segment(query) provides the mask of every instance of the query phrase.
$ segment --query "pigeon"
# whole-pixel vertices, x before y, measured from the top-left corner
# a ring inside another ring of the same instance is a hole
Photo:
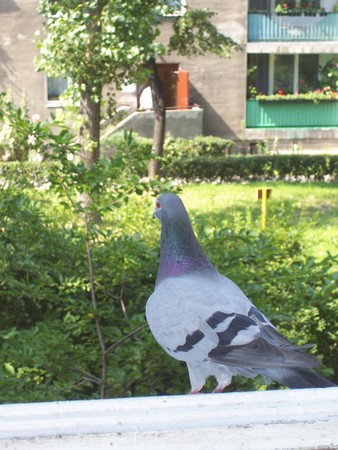
[[[336,385],[312,369],[322,364],[318,358],[305,352],[309,345],[297,346],[288,341],[250,300],[234,282],[219,273],[204,253],[194,233],[186,208],[178,195],[171,193],[159,195],[155,203],[153,217],[160,219],[161,225],[160,259],[155,288],[146,305],[146,318],[151,331],[158,344],[172,357],[187,364],[192,394],[199,393],[210,375],[217,379],[217,385],[213,392],[220,393],[230,384],[233,376],[240,375],[251,378],[261,375],[268,384],[272,379],[290,388],[332,387]]]

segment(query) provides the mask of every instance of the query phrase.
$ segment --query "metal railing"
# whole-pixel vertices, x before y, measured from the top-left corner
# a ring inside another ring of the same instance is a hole
[[[322,101],[318,103],[314,103],[311,101],[266,101],[248,100],[246,111],[246,124],[247,128],[313,128],[338,127],[338,101]]]
[[[269,14],[249,13],[248,20],[248,42],[273,41],[338,41],[338,14],[330,14],[323,16],[318,15],[314,17],[306,16],[280,16],[273,14]]]

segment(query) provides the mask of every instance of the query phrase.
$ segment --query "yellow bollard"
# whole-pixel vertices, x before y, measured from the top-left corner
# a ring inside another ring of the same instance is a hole
[[[261,226],[262,230],[266,230],[267,207],[267,200],[270,198],[272,189],[268,188],[261,188],[259,189],[258,190],[258,199],[263,201],[262,202],[262,207]]]

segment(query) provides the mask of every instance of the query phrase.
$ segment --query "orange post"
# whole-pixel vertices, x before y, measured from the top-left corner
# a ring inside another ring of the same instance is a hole
[[[177,100],[176,101],[176,105],[178,109],[187,109],[189,106],[189,75],[188,71],[180,70],[177,73],[177,77],[176,96]]]

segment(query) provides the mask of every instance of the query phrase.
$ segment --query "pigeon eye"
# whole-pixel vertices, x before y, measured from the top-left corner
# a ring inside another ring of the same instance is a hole
[[[157,209],[161,209],[161,205],[160,202],[157,201],[156,203],[156,207]]]

